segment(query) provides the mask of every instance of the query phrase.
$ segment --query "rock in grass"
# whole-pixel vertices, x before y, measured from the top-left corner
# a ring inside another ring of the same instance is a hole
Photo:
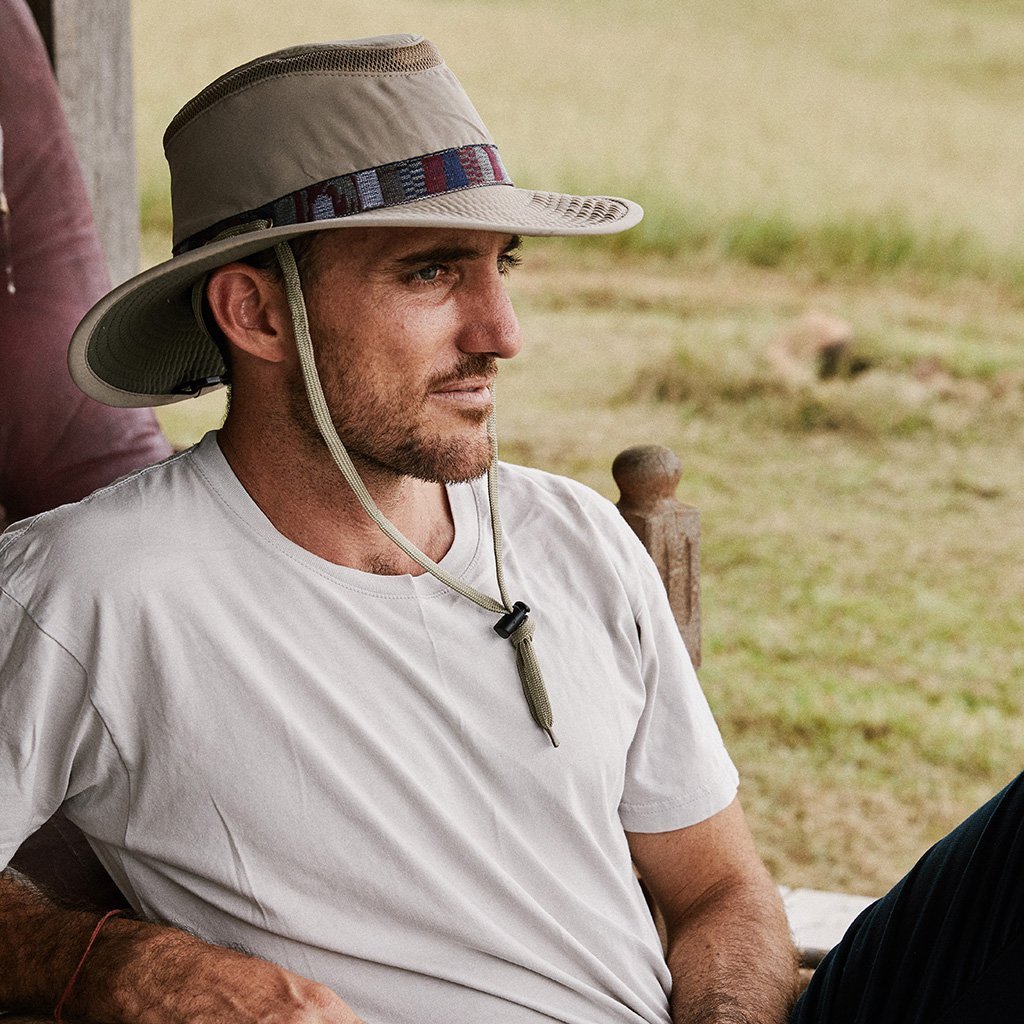
[[[770,349],[770,357],[781,376],[792,385],[831,378],[847,371],[850,365],[850,352],[854,337],[853,327],[838,317],[817,311],[810,311],[788,325],[774,341]]]

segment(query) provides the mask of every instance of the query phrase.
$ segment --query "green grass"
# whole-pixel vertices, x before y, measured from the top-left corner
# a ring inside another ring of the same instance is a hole
[[[744,776],[744,795],[763,852],[780,880],[880,892],[927,846],[1018,769],[1021,727],[1020,682],[1024,668],[1024,518],[1020,514],[1020,452],[1024,446],[1024,371],[1019,348],[1024,316],[994,288],[973,288],[968,312],[963,297],[858,284],[798,284],[781,272],[656,269],[613,261],[572,273],[542,267],[518,297],[532,346],[521,366],[508,366],[501,415],[506,455],[574,473],[614,497],[607,468],[617,448],[652,439],[671,445],[685,462],[681,497],[702,507],[705,655],[702,679]],[[792,382],[769,358],[781,333],[808,308],[826,308],[847,318],[874,364],[854,377]],[[585,358],[589,369],[585,383],[568,370]],[[914,375],[925,361],[933,376],[924,383]],[[807,416],[810,401],[826,414]]]
[[[754,267],[792,269],[824,279],[900,274],[941,284],[963,277],[998,282],[1024,302],[1024,248],[997,250],[972,229],[916,225],[903,209],[828,215],[810,223],[785,210],[750,210],[716,218],[707,209],[673,203],[657,192],[649,195],[635,186],[629,194],[645,208],[645,218],[636,229],[614,238],[610,243],[613,248],[643,256],[698,258],[707,263],[730,261]]]
[[[573,267],[560,246],[531,242],[512,286],[528,340],[526,353],[504,368],[498,396],[503,457],[574,475],[615,498],[609,467],[616,452],[634,443],[665,442],[684,459],[680,496],[702,509],[705,656],[701,677],[744,778],[743,795],[763,854],[781,882],[873,892],[884,890],[914,857],[1018,769],[1022,733],[1020,696],[1024,659],[1024,518],[1020,513],[1020,453],[1024,445],[1024,313],[991,284],[916,291],[872,282],[803,282],[782,271],[661,263],[592,250]],[[870,368],[822,383],[773,360],[779,337],[810,308],[845,317]],[[187,423],[194,402],[168,410],[181,439],[217,422],[218,403],[206,398],[198,423]]]
[[[771,267],[798,264],[872,272],[898,268],[1023,279],[1024,204],[1019,201],[1020,169],[1024,164],[1024,119],[1014,76],[1024,50],[1024,13],[1020,5],[912,0],[896,9],[886,0],[803,0],[774,4],[724,0],[711,4],[681,4],[671,0],[590,0],[558,5],[531,0],[505,6],[478,0],[440,0],[429,5],[387,0],[370,5],[349,0],[310,0],[292,15],[266,0],[162,5],[138,1],[133,5],[137,74],[139,160],[144,197],[167,192],[159,138],[177,107],[227,67],[273,48],[311,39],[415,30],[436,39],[489,123],[517,182],[537,188],[563,187],[636,196],[648,206],[648,222],[624,244],[655,252],[703,252]],[[167,211],[147,202],[149,235],[164,231]],[[155,236],[146,258],[164,257]]]
[[[294,13],[268,1],[159,4],[134,4],[140,158],[147,261],[165,258],[169,220],[158,137],[178,106],[214,76],[260,52],[312,38],[333,38],[412,28],[437,40],[492,128],[520,184],[626,194],[644,202],[648,217],[631,235],[590,243],[531,242],[512,285],[528,348],[503,374],[498,408],[504,457],[572,474],[614,498],[609,465],[619,449],[646,441],[670,444],[684,460],[681,496],[703,510],[705,659],[701,677],[744,777],[743,794],[761,849],[781,882],[875,892],[886,888],[921,850],[1019,768],[1024,630],[1024,534],[1020,470],[1024,433],[1024,205],[1019,201],[1024,132],[1018,85],[1024,41],[1024,5],[1018,0],[890,0],[681,3],[585,0],[572,4],[519,3],[310,0]],[[853,328],[852,348],[837,377],[819,381],[806,355],[789,353],[781,338],[810,310],[843,319]],[[223,405],[214,397],[163,410],[161,420],[180,443],[217,424]]]

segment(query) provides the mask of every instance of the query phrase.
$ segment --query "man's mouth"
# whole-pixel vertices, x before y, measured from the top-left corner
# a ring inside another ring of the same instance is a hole
[[[491,387],[494,377],[474,377],[446,383],[432,390],[431,397],[435,397],[441,400],[471,407],[488,406],[493,400],[493,393]]]
[[[435,399],[451,407],[481,413],[489,410],[494,400],[493,385],[498,373],[497,361],[493,356],[484,354],[468,354],[449,370],[447,374],[437,376],[428,386],[428,397]]]

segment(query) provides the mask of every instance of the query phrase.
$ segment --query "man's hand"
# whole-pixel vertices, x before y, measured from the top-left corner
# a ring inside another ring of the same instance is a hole
[[[331,990],[269,962],[209,944],[176,929],[115,917],[104,926],[64,1007],[67,1018],[128,1024],[362,1024],[360,1018]],[[10,871],[0,874],[0,982],[0,1008],[50,1014],[81,957],[97,919],[94,914],[62,910]]]
[[[673,1024],[783,1024],[796,995],[797,959],[779,893],[757,855],[739,803],[735,801],[728,807],[701,824],[665,833],[628,833],[628,839],[635,864],[665,919],[668,933],[667,959],[673,980],[671,1005]]]

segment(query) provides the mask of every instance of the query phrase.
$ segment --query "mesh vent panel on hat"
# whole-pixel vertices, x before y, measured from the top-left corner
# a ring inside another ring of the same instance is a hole
[[[287,50],[254,61],[222,76],[186,104],[171,121],[164,135],[164,145],[189,122],[222,99],[241,91],[262,80],[285,75],[330,73],[362,76],[401,75],[415,74],[441,65],[443,61],[438,50],[429,40],[422,39],[408,45],[393,47],[325,45]]]
[[[421,220],[426,224],[439,225],[439,212],[448,213],[450,220],[448,226],[510,231],[526,234],[572,234],[601,229],[602,225],[614,225],[630,214],[630,204],[613,197],[599,196],[576,196],[518,189],[505,185],[495,185],[451,193],[405,204],[398,208],[401,217],[411,225]],[[361,215],[360,220],[367,224],[390,219],[396,210],[380,209]]]
[[[626,208],[625,204],[611,197],[589,196],[583,197],[552,193],[539,193],[535,192],[530,200],[531,205],[568,220],[592,223],[604,223],[619,220],[623,215]]]

